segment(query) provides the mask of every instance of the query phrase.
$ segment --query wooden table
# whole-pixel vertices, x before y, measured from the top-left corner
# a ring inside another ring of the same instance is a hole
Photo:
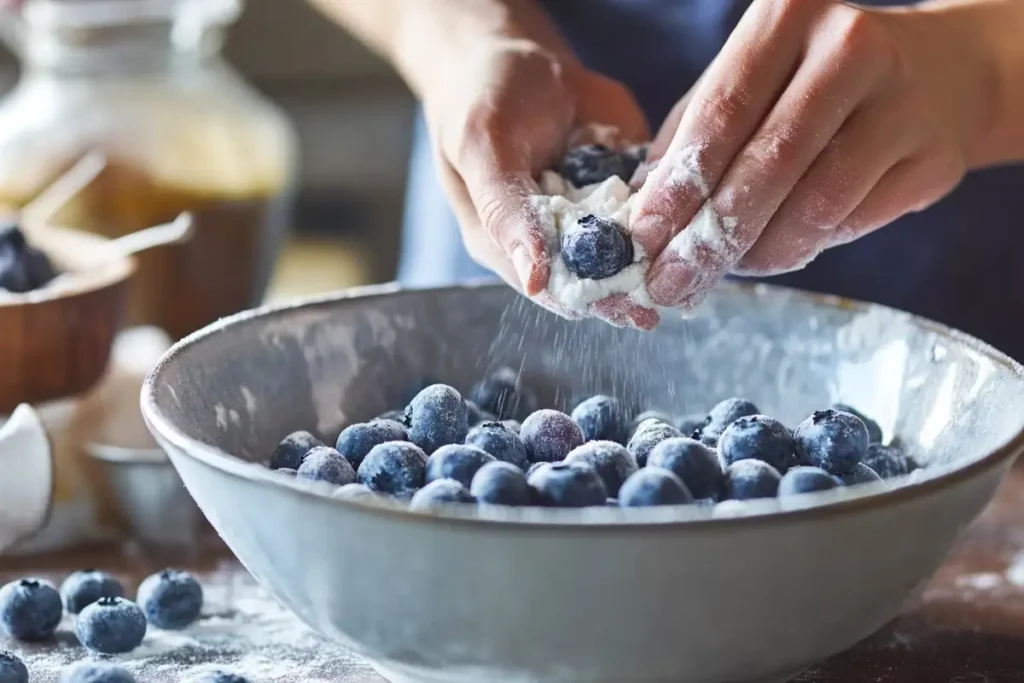
[[[852,649],[805,672],[797,681],[806,683],[1024,683],[1024,469],[1016,469],[1009,477],[996,500],[966,534],[919,601],[887,628]],[[227,668],[254,667],[252,683],[384,683],[362,661],[334,647],[302,627],[256,587],[246,573],[213,538],[187,561],[220,595],[211,605],[214,619],[221,619],[216,643],[204,641],[200,635],[192,645],[151,650],[128,661],[144,682],[176,683],[191,661],[199,665],[222,662]],[[5,580],[28,573],[48,575],[57,579],[71,569],[92,565],[113,569],[133,583],[167,561],[130,549],[124,552],[102,550],[48,557],[3,559],[0,579]],[[57,679],[52,645],[22,652],[43,669],[31,683],[54,683]],[[265,639],[252,636],[260,627],[258,611],[267,613],[267,628],[301,635],[278,644],[272,634]],[[83,655],[71,637],[61,636],[58,647],[66,663]],[[241,619],[247,636],[227,640],[233,618]],[[246,648],[269,648],[264,656],[245,652]]]

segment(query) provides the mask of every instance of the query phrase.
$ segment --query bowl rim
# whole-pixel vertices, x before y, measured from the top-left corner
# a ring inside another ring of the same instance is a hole
[[[481,526],[490,530],[518,530],[537,527],[553,531],[605,532],[635,528],[650,531],[695,530],[728,525],[755,525],[791,521],[802,523],[904,503],[909,503],[960,484],[1017,457],[1024,449],[1024,417],[1016,434],[990,452],[965,462],[935,467],[936,474],[920,481],[892,488],[887,481],[804,495],[805,499],[822,501],[813,505],[783,508],[773,499],[744,501],[744,514],[712,517],[695,505],[623,509],[615,508],[511,508],[515,510],[543,510],[529,520],[458,512],[481,507],[451,503],[426,511],[411,511],[403,507],[344,499],[330,494],[338,487],[302,483],[282,476],[260,464],[244,460],[186,435],[161,411],[156,400],[156,387],[164,370],[191,347],[225,329],[273,314],[328,305],[353,299],[370,298],[402,292],[436,293],[505,287],[491,280],[432,288],[405,288],[394,282],[364,286],[264,305],[223,318],[185,337],[170,347],[144,381],[139,401],[146,424],[158,439],[165,439],[184,456],[223,473],[262,486],[273,487],[302,498],[312,498],[348,508],[350,512],[378,515],[429,524]],[[749,292],[756,297],[770,292],[780,292],[815,304],[857,311],[882,310],[905,317],[911,324],[972,350],[1024,380],[1024,366],[977,338],[943,324],[890,307],[832,295],[759,282],[726,281],[718,288]],[[673,510],[693,510],[688,514],[674,514],[665,519],[654,519],[647,513]],[[631,518],[607,516],[611,511]],[[598,513],[587,518],[585,510]]]

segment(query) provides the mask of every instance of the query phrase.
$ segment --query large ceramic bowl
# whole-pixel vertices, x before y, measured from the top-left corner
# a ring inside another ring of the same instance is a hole
[[[502,287],[421,291],[378,288],[239,315],[193,335],[176,346],[148,379],[142,399],[145,416],[204,513],[249,570],[309,625],[367,658],[390,680],[448,682],[719,683],[784,680],[817,660],[849,647],[890,620],[938,567],[960,531],[981,511],[1024,444],[1024,370],[1001,354],[964,335],[892,310],[767,287],[728,286],[716,291],[693,321],[671,320],[647,334],[555,319]],[[705,509],[555,511],[503,516],[460,509],[428,514],[338,500],[259,466],[286,432],[308,427],[331,439],[343,426],[401,403],[410,386],[424,377],[439,378],[465,389],[491,366],[522,364],[524,378],[557,404],[598,390],[681,413],[705,409],[721,398],[740,393],[791,424],[840,398],[874,416],[926,465],[926,475],[894,487],[864,487],[821,496],[812,509],[786,510],[766,501],[725,519]]]

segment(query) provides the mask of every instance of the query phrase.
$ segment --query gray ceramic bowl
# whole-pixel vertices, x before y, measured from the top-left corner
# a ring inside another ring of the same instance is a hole
[[[383,675],[395,681],[461,682],[712,683],[784,680],[817,660],[849,647],[887,622],[939,566],[960,531],[981,511],[1024,444],[1024,369],[970,337],[888,309],[765,287],[727,286],[714,293],[694,321],[669,321],[647,334],[555,319],[504,288],[491,286],[414,292],[380,288],[239,315],[200,332],[174,347],[146,382],[142,398],[145,417],[204,513],[249,570],[310,626],[368,658]],[[875,416],[930,468],[900,487],[871,486],[817,495],[810,509],[781,509],[771,501],[719,516],[707,509],[484,512],[457,507],[432,515],[339,500],[258,466],[287,432],[307,427],[330,439],[345,425],[394,407],[416,380],[435,377],[465,389],[492,365],[522,364],[524,377],[557,405],[600,390],[643,404],[685,412],[700,410],[729,395],[746,395],[790,424],[838,399]]]

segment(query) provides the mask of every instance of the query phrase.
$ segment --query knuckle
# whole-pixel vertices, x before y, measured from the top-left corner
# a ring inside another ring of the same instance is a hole
[[[753,166],[755,172],[759,175],[769,176],[782,170],[791,168],[799,162],[804,153],[799,127],[787,124],[779,124],[764,131],[750,144],[745,152],[745,161]]]
[[[892,65],[898,57],[898,53],[893,42],[888,39],[888,35],[881,23],[872,15],[859,8],[843,6],[840,11],[836,20],[838,24],[833,34],[835,38],[835,50],[841,58],[859,64]]]
[[[486,234],[494,243],[499,244],[503,226],[508,214],[506,206],[498,197],[491,195],[486,195],[478,202],[477,211],[480,220]]]
[[[696,116],[702,128],[711,129],[730,129],[730,123],[734,121],[748,109],[748,97],[739,87],[728,85],[721,85],[696,103]]]

